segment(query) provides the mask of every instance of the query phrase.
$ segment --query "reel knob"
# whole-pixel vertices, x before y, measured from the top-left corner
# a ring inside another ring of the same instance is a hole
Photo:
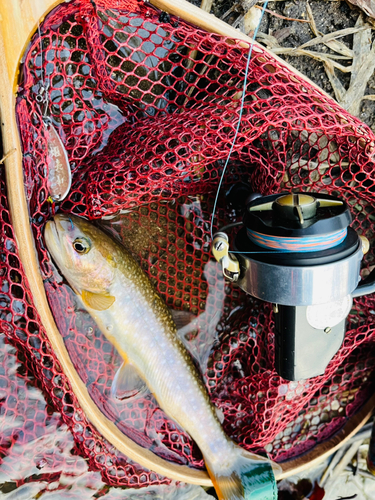
[[[222,232],[219,232],[214,235],[212,246],[212,252],[216,260],[221,264],[224,277],[233,282],[235,282],[238,280],[240,272],[240,266],[237,258],[229,254],[229,240],[227,234]]]

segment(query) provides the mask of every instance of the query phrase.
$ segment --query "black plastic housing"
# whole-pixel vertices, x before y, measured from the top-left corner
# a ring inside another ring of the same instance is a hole
[[[290,381],[296,381],[311,378],[323,374],[328,364],[342,344],[345,333],[346,318],[336,326],[323,330],[315,329],[308,323],[306,314],[308,306],[284,306],[278,305],[275,311],[275,367],[278,374],[283,378]]]

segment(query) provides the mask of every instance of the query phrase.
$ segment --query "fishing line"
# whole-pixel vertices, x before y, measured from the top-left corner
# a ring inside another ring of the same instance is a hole
[[[233,141],[227,158],[225,163],[218,187],[214,203],[210,227],[211,241],[213,238],[213,225],[216,209],[218,198],[220,193],[221,187],[226,170],[236,141],[241,123],[244,106],[244,102],[246,93],[246,88],[251,57],[252,52],[254,43],[255,40],[268,3],[268,0],[264,4],[262,8],[261,15],[259,22],[254,32],[253,38],[250,45],[249,50],[245,72],[243,88],[241,103],[238,122]]]
[[[37,26],[40,45],[41,68],[41,74],[40,78],[41,82],[41,87],[39,93],[36,97],[36,100],[41,106],[44,102],[44,111],[40,109],[44,122],[47,118],[48,100],[48,87],[46,83],[44,70],[43,63],[43,47],[39,21]],[[46,92],[45,96],[42,95]]]
[[[40,78],[40,88],[35,98],[44,130],[44,136],[46,143],[46,159],[47,171],[46,182],[49,195],[47,199],[51,204],[52,214],[55,210],[54,202],[60,202],[66,197],[70,190],[72,179],[71,169],[67,152],[58,132],[54,126],[50,115],[49,104],[49,93],[48,91],[50,84],[47,78],[47,74],[44,69],[43,56],[43,41],[41,33],[39,21],[38,20],[37,28],[39,39],[41,63]]]
[[[40,28],[39,19],[37,28],[38,30],[38,34],[40,45],[41,64],[41,81],[43,88],[44,86],[44,79],[43,72],[44,74],[43,61],[43,50],[41,33]]]

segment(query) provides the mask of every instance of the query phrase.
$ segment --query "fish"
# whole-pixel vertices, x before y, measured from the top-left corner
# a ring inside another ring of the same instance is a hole
[[[131,398],[141,394],[147,388],[153,394],[162,410],[185,430],[197,444],[203,456],[207,471],[211,478],[219,499],[224,500],[276,500],[278,495],[273,471],[280,471],[277,465],[266,458],[243,450],[226,435],[221,425],[202,379],[189,353],[177,333],[177,328],[171,312],[135,259],[121,243],[86,219],[68,214],[59,213],[46,223],[44,237],[48,251],[56,265],[109,342],[115,347],[124,361],[121,371],[116,374],[115,384],[122,385],[123,396]]]

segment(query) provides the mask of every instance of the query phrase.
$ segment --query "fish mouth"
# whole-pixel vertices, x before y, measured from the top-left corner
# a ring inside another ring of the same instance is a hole
[[[61,247],[62,241],[61,243],[60,233],[55,219],[47,221],[44,232],[44,236],[47,248],[53,257],[55,257],[58,251],[61,251]]]
[[[72,220],[68,215],[64,214],[56,214],[52,220],[47,221],[45,228],[45,238],[49,240],[55,240],[57,244],[57,242],[62,243],[61,238],[62,234],[70,232],[74,230],[74,224]]]
[[[50,234],[51,233],[52,238],[56,240],[57,238],[58,240],[58,233],[55,221],[54,220],[50,220],[46,222],[45,229],[45,237],[49,239],[50,239],[49,233]]]
[[[56,227],[57,232],[64,232],[68,233],[73,231],[75,227],[71,216],[67,214],[57,214],[56,216],[55,214],[53,221]]]

